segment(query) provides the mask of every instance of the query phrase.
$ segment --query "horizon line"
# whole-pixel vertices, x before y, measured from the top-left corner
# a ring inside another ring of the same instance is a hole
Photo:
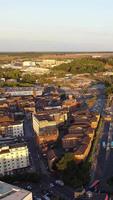
[[[113,53],[113,51],[0,51],[0,54],[5,54],[10,53],[8,54],[13,53],[29,53],[27,54],[31,53],[35,53],[33,54],[38,53],[72,53],[77,54],[82,53],[80,54],[87,53]]]

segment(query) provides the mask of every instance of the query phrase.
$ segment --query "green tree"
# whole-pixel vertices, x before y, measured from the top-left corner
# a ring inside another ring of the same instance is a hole
[[[89,177],[90,172],[89,174],[90,168],[90,163],[87,161],[83,162],[79,164],[76,163],[74,159],[74,154],[72,153],[65,153],[65,154],[59,161],[56,166],[57,166],[57,168],[60,173],[63,180],[65,184],[69,185],[75,188],[77,187],[81,187],[85,184],[89,182],[90,176]]]
[[[56,72],[62,73],[66,73],[64,74],[69,73],[75,74],[82,73],[89,73],[93,74],[93,73],[105,71],[105,64],[104,62],[100,60],[96,60],[92,58],[77,58],[79,59],[74,59],[73,61],[69,63],[65,63],[60,65],[53,68],[54,74],[55,72],[58,73]]]
[[[65,155],[61,158],[57,164],[57,166],[58,170],[62,171],[66,169],[67,169],[68,163],[72,161],[74,161],[74,154],[72,153],[65,153]]]

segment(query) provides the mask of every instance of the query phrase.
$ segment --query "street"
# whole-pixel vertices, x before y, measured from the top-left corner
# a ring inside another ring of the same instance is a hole
[[[24,125],[25,137],[28,141],[28,145],[29,149],[30,157],[32,168],[35,171],[41,174],[41,179],[40,184],[33,185],[32,190],[34,196],[41,197],[42,199],[42,187],[46,192],[48,191],[52,191],[54,195],[59,196],[65,199],[66,200],[70,200],[74,198],[74,190],[66,186],[60,186],[56,184],[55,183],[56,177],[52,176],[51,175],[47,168],[47,167],[43,161],[43,158],[37,145],[35,141],[34,132],[32,128],[32,124],[31,120],[24,119]],[[50,183],[54,183],[54,187],[50,188]]]
[[[101,181],[100,188],[105,191],[109,191],[108,187],[107,183],[106,185],[108,179],[113,176],[113,169],[112,165],[113,161],[113,149],[111,145],[111,143],[113,140],[113,117],[111,121],[106,121],[102,122],[104,123],[103,129],[101,134],[101,138],[99,144],[99,152],[97,158],[97,163],[94,174],[94,180],[99,180]],[[113,115],[113,105],[111,105],[111,109],[110,109]]]

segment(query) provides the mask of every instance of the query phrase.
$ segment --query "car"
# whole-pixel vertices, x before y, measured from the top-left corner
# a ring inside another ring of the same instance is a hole
[[[113,148],[113,141],[111,141],[111,148]]]
[[[43,197],[45,200],[50,200],[50,199],[47,195],[46,193]]]
[[[36,200],[41,200],[43,199],[36,197],[38,196],[33,196],[33,199]]]
[[[106,144],[104,140],[102,143],[103,148],[107,147],[106,146]]]
[[[56,180],[55,183],[61,186],[64,186],[64,182],[61,180]]]
[[[54,187],[54,184],[52,183],[50,183],[50,188]]]
[[[65,149],[66,152],[70,151],[68,150],[70,149]]]
[[[106,149],[108,152],[110,148],[108,144]]]
[[[37,154],[37,157],[40,158],[40,156],[41,155]]]
[[[45,153],[43,153],[43,157],[46,157],[48,155]]]
[[[28,185],[26,188],[29,190],[33,189],[32,188],[32,186]]]

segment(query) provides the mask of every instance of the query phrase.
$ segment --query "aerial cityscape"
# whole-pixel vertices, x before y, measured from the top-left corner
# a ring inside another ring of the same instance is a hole
[[[14,0],[6,0],[1,1],[0,16],[0,84],[0,199],[3,200],[113,200],[113,42],[112,37],[113,29],[111,25],[113,20],[113,3],[111,0],[105,1],[100,0],[93,2],[89,0],[83,1],[69,0],[57,0],[35,1],[21,0],[17,2]]]

